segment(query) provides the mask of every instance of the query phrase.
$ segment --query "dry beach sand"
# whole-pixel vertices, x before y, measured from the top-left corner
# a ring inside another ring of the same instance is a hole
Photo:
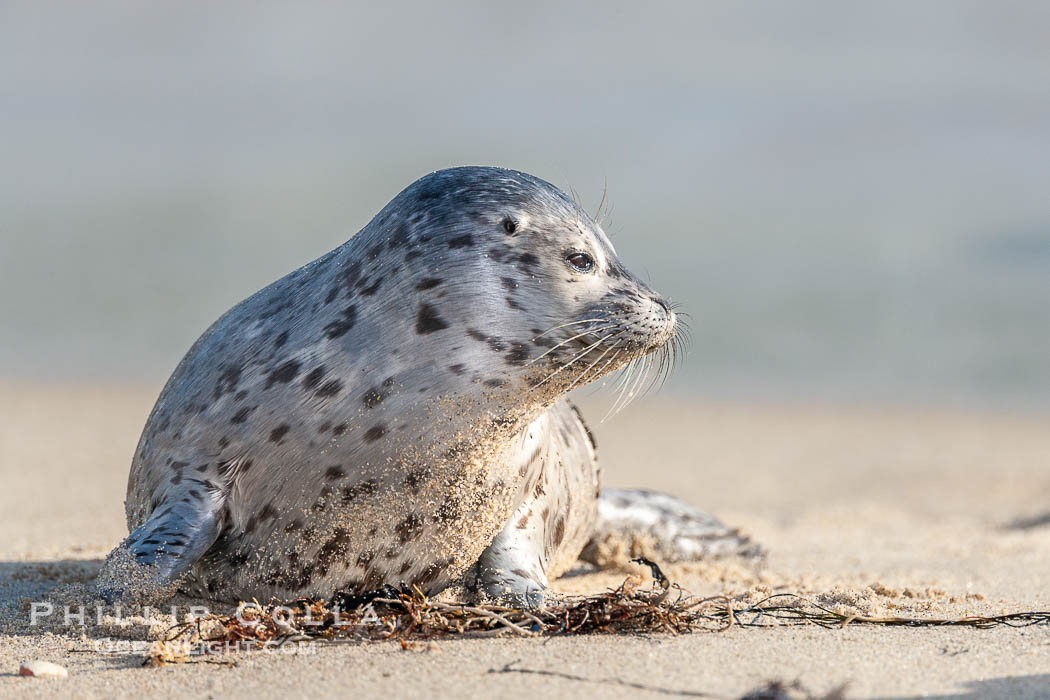
[[[237,654],[237,665],[188,664],[142,669],[142,654],[100,654],[94,641],[120,629],[64,627],[59,615],[35,627],[29,624],[30,603],[57,589],[56,602],[91,580],[103,556],[125,533],[121,502],[132,449],[159,387],[0,386],[0,696],[199,697],[375,696],[556,697],[566,695],[739,697],[768,680],[799,681],[812,693],[822,694],[846,684],[846,697],[1050,697],[1050,626],[1017,629],[847,627],[830,630],[812,626],[669,635],[444,640],[428,648],[404,651],[398,643],[320,645],[303,654]],[[1050,419],[1000,415],[971,415],[912,410],[690,404],[657,398],[643,401],[595,429],[607,484],[665,489],[713,511],[765,544],[770,554],[760,566],[734,561],[668,567],[673,579],[693,593],[761,596],[772,591],[801,593],[831,608],[860,614],[957,616],[1050,609],[1050,497]],[[559,591],[592,594],[621,583],[627,572],[580,573],[558,581]],[[66,666],[69,678],[54,680],[17,677],[19,664],[38,658]],[[598,396],[587,414],[595,424],[611,401]]]

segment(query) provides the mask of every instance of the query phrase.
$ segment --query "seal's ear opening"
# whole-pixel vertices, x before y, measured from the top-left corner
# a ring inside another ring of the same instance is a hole
[[[517,222],[512,219],[513,218],[508,217],[503,219],[502,224],[504,231],[508,234],[512,234],[516,233],[517,229]]]

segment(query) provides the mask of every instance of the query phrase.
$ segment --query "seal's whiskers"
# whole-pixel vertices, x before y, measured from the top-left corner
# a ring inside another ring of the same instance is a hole
[[[607,349],[573,381],[565,391],[567,392],[572,390],[607,354],[617,348],[619,344],[619,340]],[[611,337],[616,339],[623,335],[626,331],[621,331]]]
[[[636,380],[627,396],[626,400],[617,411],[617,413],[621,412],[635,400],[640,393],[639,387],[644,385],[645,380],[653,366],[654,360],[654,355],[649,355],[648,363],[642,363],[644,369],[640,371]]]
[[[568,362],[555,370],[535,386],[537,389],[555,376],[569,367],[603,342],[608,338],[610,334],[607,334],[585,348]]]
[[[613,390],[619,392],[617,397],[612,406],[601,421],[602,423],[616,413],[616,408],[622,399],[631,380],[632,375],[638,367],[637,357],[628,363],[618,382],[617,387]]]
[[[552,332],[569,326],[578,325],[583,323],[604,321],[606,319],[600,318],[596,318],[592,319],[583,319],[560,324],[552,327],[531,339],[534,341]]]
[[[582,333],[578,334],[559,343],[537,357],[526,363],[525,367],[528,367],[542,359],[559,348],[574,340],[587,335],[615,328],[615,325],[607,325],[595,329],[591,329]]]

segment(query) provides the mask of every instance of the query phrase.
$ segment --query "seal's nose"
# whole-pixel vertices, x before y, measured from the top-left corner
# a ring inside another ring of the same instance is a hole
[[[665,313],[670,314],[671,310],[669,303],[665,299],[661,297],[654,297],[653,301],[663,309]]]

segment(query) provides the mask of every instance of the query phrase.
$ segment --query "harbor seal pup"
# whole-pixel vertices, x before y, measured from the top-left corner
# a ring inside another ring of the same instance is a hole
[[[749,546],[745,539],[678,499],[639,491],[615,491],[602,497],[594,442],[581,416],[565,398],[567,391],[670,347],[680,324],[669,303],[624,268],[602,229],[569,197],[551,184],[525,173],[489,167],[460,167],[431,173],[403,190],[351,240],[252,295],[222,316],[193,345],[171,376],[150,415],[134,455],[125,502],[130,535],[106,558],[97,587],[106,600],[160,601],[177,590],[217,599],[320,597],[412,584],[431,594],[462,580],[483,594],[539,604],[550,578],[570,568],[595,534],[632,527],[662,539],[669,556],[691,557]]]

